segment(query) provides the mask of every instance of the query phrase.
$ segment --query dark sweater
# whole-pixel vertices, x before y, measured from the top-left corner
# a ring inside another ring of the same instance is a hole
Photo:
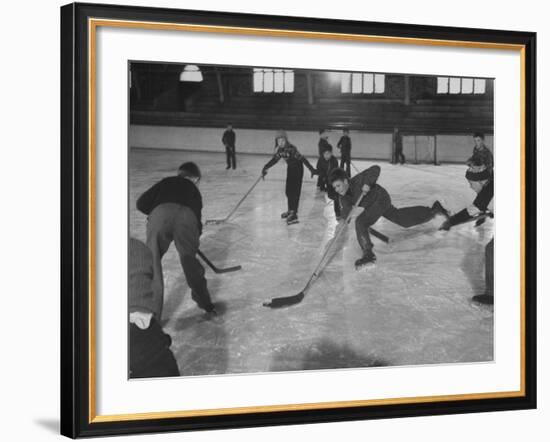
[[[176,203],[190,208],[196,216],[200,227],[201,225],[202,198],[200,192],[193,182],[181,176],[172,176],[164,179],[154,185],[140,196],[137,201],[137,209],[148,216],[158,205],[165,203]]]
[[[128,272],[129,276],[128,285],[129,313],[137,311],[153,313],[158,320],[162,305],[162,299],[155,299],[152,288],[153,270],[153,260],[151,251],[144,243],[134,238],[129,238]]]
[[[306,166],[311,172],[315,171],[307,159],[299,152],[295,146],[287,142],[284,147],[278,147],[274,155],[263,168],[264,172],[265,171],[277,163],[281,158],[286,161],[289,169],[303,168],[302,164]]]
[[[474,147],[471,157],[467,161],[467,165],[471,166],[472,165],[484,165],[492,176],[493,172],[493,163],[494,165],[493,155],[490,149],[484,145],[479,148]]]
[[[327,179],[329,174],[333,169],[338,168],[338,160],[333,156],[327,161],[323,156],[318,159],[316,167],[318,174],[321,179]]]
[[[228,146],[233,147],[235,146],[236,136],[235,132],[232,130],[228,129],[224,131],[222,138],[222,142],[223,144]]]
[[[318,147],[319,157],[320,157],[324,154],[322,153],[328,150],[332,152],[332,145],[324,138],[320,138],[319,142],[318,143]]]
[[[349,136],[345,135],[343,135],[340,139],[337,145],[341,152],[342,157],[346,158],[350,156],[351,148],[351,140]]]
[[[346,218],[362,192],[362,187],[366,184],[370,186],[370,189],[363,198],[359,206],[367,209],[372,206],[381,195],[387,193],[383,188],[376,183],[377,180],[380,174],[380,166],[374,165],[351,178],[349,188],[347,192],[344,196],[340,196],[340,202],[342,209],[342,216]]]

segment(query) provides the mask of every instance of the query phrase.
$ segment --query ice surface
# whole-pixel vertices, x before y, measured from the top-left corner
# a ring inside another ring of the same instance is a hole
[[[165,301],[163,324],[173,340],[172,346],[182,375],[191,375],[422,364],[489,361],[493,359],[493,308],[471,303],[471,296],[484,292],[484,247],[493,235],[493,220],[476,229],[471,222],[446,232],[436,231],[443,220],[437,218],[421,226],[404,229],[382,218],[373,227],[392,238],[389,246],[373,238],[378,259],[375,268],[356,272],[353,263],[360,255],[353,225],[339,242],[329,263],[302,303],[286,309],[272,310],[261,306],[263,302],[273,297],[297,294],[305,285],[336,225],[332,208],[324,194],[318,191],[307,170],[304,176],[298,223],[288,227],[279,214],[287,209],[284,188],[286,165],[281,160],[258,185],[228,223],[205,226],[200,248],[218,268],[240,264],[244,268],[239,272],[217,275],[207,268],[208,288],[222,315],[208,322],[192,300],[173,245],[164,257]],[[146,217],[135,209],[135,201],[140,194],[163,177],[172,175],[183,161],[196,161],[204,172],[200,187],[204,202],[203,219],[224,218],[254,182],[269,157],[258,155],[237,155],[238,170],[225,170],[225,154],[133,149],[130,154],[130,234],[144,241]],[[458,211],[473,201],[474,195],[464,178],[464,165],[393,165],[377,162],[382,168],[379,183],[387,189],[395,206],[430,205],[438,198],[450,211]],[[375,163],[355,160],[354,165],[361,170]]]

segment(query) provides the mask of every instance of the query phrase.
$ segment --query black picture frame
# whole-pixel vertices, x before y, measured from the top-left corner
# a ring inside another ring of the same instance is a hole
[[[61,8],[61,273],[61,433],[71,438],[123,434],[245,427],[433,415],[536,408],[536,142],[536,33],[524,32],[320,19],[141,7],[72,3]],[[89,370],[90,355],[90,266],[94,251],[88,235],[90,224],[90,156],[87,148],[90,136],[89,117],[89,22],[90,18],[237,27],[241,28],[272,29],[320,33],[347,34],[493,44],[518,45],[523,48],[524,112],[524,240],[525,244],[523,289],[525,294],[523,355],[524,361],[524,394],[520,396],[362,406],[278,411],[191,417],[168,417],[133,420],[95,421],[91,412],[94,405],[90,395],[91,382]]]

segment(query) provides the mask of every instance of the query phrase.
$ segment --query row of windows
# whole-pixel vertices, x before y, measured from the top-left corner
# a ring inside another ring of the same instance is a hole
[[[484,94],[486,90],[486,79],[450,77],[437,77],[437,94]]]
[[[255,68],[254,71],[253,91],[259,93],[290,93],[294,92],[294,71],[290,70],[276,69],[267,69]],[[383,94],[385,91],[385,74],[361,73],[336,73],[335,78],[340,81],[341,94]],[[484,94],[486,91],[486,79],[451,77],[437,77],[437,94]]]
[[[294,93],[294,71],[289,69],[275,69],[253,68],[253,91],[257,93]],[[383,94],[385,90],[385,75],[370,73],[332,73],[331,78],[340,82],[340,89],[342,94]],[[437,94],[484,94],[486,90],[486,80],[475,78],[445,77],[437,77]],[[202,81],[202,74],[197,65],[187,65],[181,74],[180,81]]]
[[[253,75],[253,91],[259,93],[290,93],[294,92],[294,71],[283,69],[270,69],[254,68]],[[385,77],[383,74],[361,73],[339,73],[341,92],[345,94],[382,94],[385,90]]]
[[[254,68],[253,75],[253,88],[254,92],[273,93],[290,93],[294,92],[294,71],[290,70],[276,69],[268,69]]]

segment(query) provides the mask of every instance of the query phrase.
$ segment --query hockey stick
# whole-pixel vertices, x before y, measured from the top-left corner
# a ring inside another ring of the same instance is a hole
[[[237,271],[242,269],[241,265],[225,268],[219,268],[214,265],[200,250],[197,250],[197,253],[204,261],[214,272],[218,274],[223,273],[227,273]]]
[[[391,240],[387,236],[374,229],[371,227],[369,227],[369,233],[371,234],[378,239],[387,244]]]
[[[205,225],[211,224],[220,224],[226,222],[237,210],[243,202],[256,186],[260,181],[262,179],[262,175],[261,174],[258,178],[246,193],[226,217],[222,219],[216,219],[206,220]]]
[[[327,245],[315,269],[306,284],[303,290],[297,294],[284,297],[280,297],[274,298],[267,302],[262,303],[264,307],[277,308],[285,307],[297,304],[301,302],[314,281],[320,275],[323,263],[326,257],[331,250],[333,245],[337,242],[337,240],[344,231],[351,220],[354,209],[358,207],[365,194],[363,191],[351,210],[346,219],[329,243]]]
[[[481,224],[487,219],[485,218],[494,218],[494,214],[490,211],[486,211],[479,214],[469,219],[456,224],[450,226],[449,229],[457,226],[475,221],[476,221],[476,227]],[[440,228],[439,230],[445,230]]]

